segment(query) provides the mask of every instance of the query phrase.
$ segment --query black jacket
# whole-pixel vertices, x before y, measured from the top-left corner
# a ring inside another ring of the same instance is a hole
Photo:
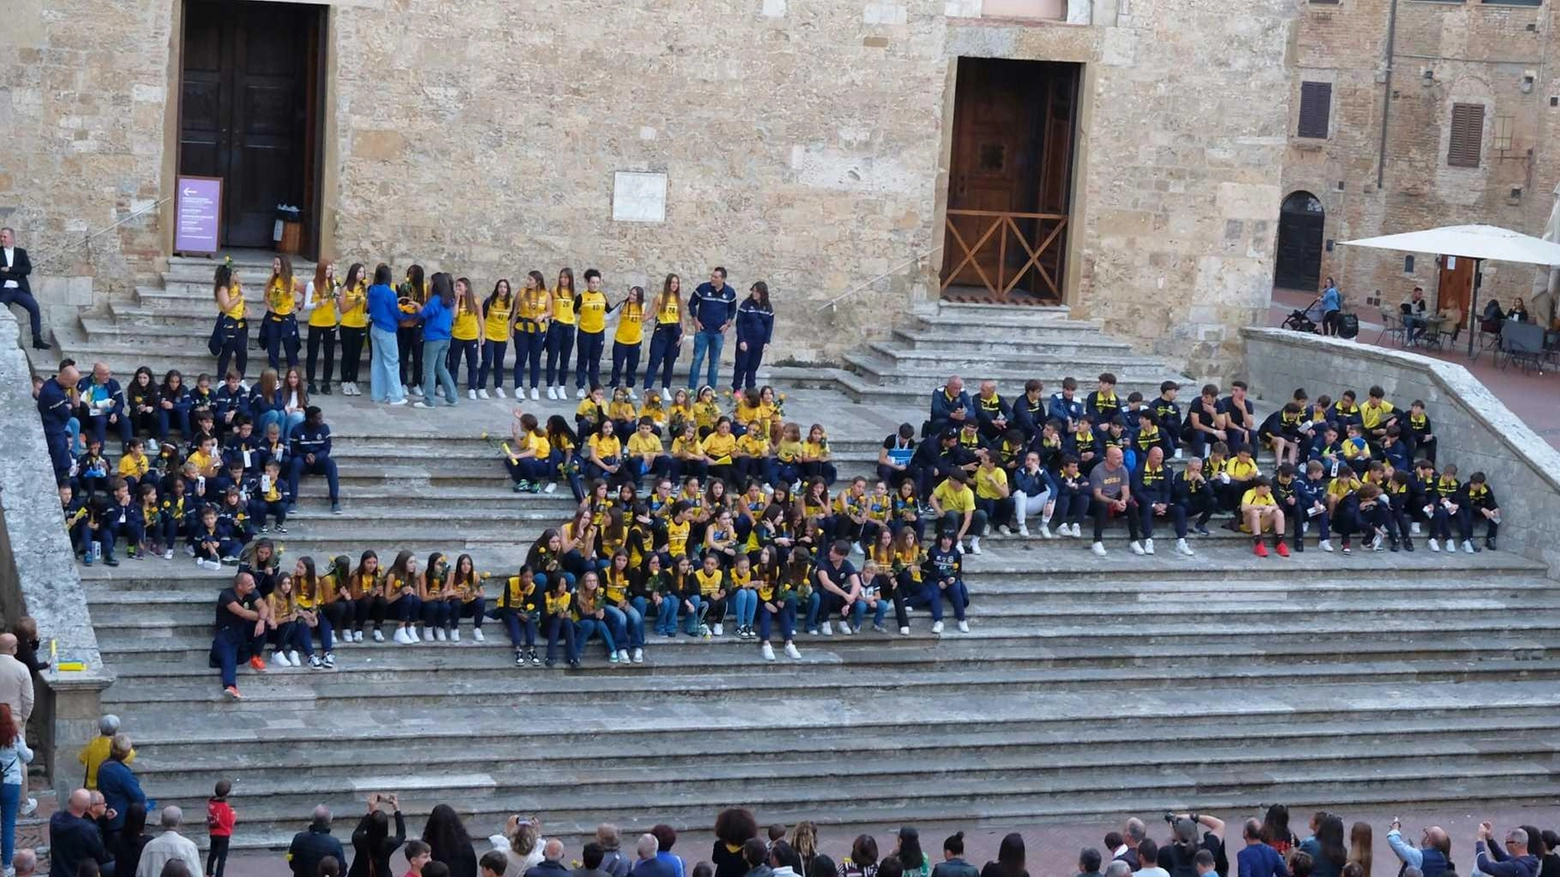
[[[65,810],[54,812],[49,821],[49,841],[51,850],[50,877],[75,877],[79,863],[90,858],[102,865],[114,861],[105,848],[101,833],[96,823],[84,817],[78,817]]]
[[[0,286],[9,281],[15,281],[20,292],[30,293],[30,287],[28,277],[32,269],[30,260],[25,249],[20,247],[15,247],[13,251],[14,255],[14,263],[7,266],[10,270],[0,275]],[[4,251],[0,248],[0,265],[5,263]]]
[[[287,856],[293,874],[297,877],[316,877],[319,862],[326,857],[335,857],[342,868],[347,865],[344,849],[338,840],[330,834],[330,825],[311,824],[307,830],[297,833],[290,844]]]
[[[348,877],[394,877],[389,860],[394,851],[402,845],[405,839],[405,821],[400,811],[393,813],[394,825],[394,834],[386,837],[376,845],[372,844],[369,837],[372,814],[365,814],[352,834],[354,854]]]

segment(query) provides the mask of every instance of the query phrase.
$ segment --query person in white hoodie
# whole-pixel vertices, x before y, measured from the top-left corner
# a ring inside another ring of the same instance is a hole
[[[502,877],[522,877],[526,871],[542,862],[545,842],[540,835],[540,822],[534,817],[524,821],[516,814],[509,817],[502,832],[488,837],[493,849],[505,854],[507,865]]]

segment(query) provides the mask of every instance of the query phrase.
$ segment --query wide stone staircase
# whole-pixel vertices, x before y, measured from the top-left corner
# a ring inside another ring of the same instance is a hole
[[[215,595],[226,580],[178,556],[86,570],[94,626],[116,681],[103,700],[135,737],[141,782],[158,800],[198,804],[218,777],[232,778],[243,821],[237,847],[283,846],[316,802],[349,813],[369,790],[398,790],[415,828],[437,802],[455,803],[475,830],[495,830],[509,813],[542,813],[549,834],[578,837],[606,818],[637,832],[658,821],[700,828],[725,804],[751,805],[765,821],[817,820],[844,827],[1013,825],[1051,818],[1287,802],[1292,806],[1415,805],[1534,801],[1560,792],[1554,744],[1560,743],[1560,587],[1536,564],[1511,554],[1325,554],[1314,549],[1289,560],[1252,558],[1247,539],[1219,529],[1195,542],[1197,558],[1174,556],[1163,532],[1156,557],[1132,557],[1116,530],[1108,559],[1095,558],[1081,541],[991,536],[969,565],[971,632],[932,636],[925,612],[912,616],[913,636],[799,637],[803,661],[764,663],[753,643],[651,637],[643,666],[610,666],[595,643],[578,671],[516,668],[500,625],[488,623],[486,640],[420,645],[342,644],[334,673],[274,667],[263,676],[241,672],[242,703],[225,703],[207,659]],[[537,534],[568,516],[567,495],[513,495],[489,442],[452,424],[440,438],[344,424],[336,440],[347,513],[327,514],[321,484],[309,481],[284,544],[284,566],[301,555],[356,557],[361,550],[472,553],[480,570],[509,573]],[[842,477],[871,471],[877,443],[859,437],[835,441]],[[461,415],[503,417],[498,402]]]
[[[398,791],[415,833],[434,804],[454,803],[475,833],[496,831],[510,813],[541,814],[548,834],[575,839],[610,819],[630,836],[661,820],[698,831],[726,804],[750,805],[765,823],[813,819],[848,832],[901,825],[1005,828],[1050,819],[1158,812],[1164,808],[1235,809],[1281,800],[1293,807],[1481,805],[1538,802],[1560,793],[1556,747],[1560,740],[1560,584],[1516,554],[1353,553],[1254,559],[1248,538],[1217,528],[1185,559],[1161,530],[1155,557],[1133,557],[1117,529],[1102,560],[1078,540],[991,535],[968,565],[971,631],[933,636],[925,612],[912,615],[912,635],[798,636],[802,661],[763,662],[753,642],[650,638],[644,665],[611,666],[593,643],[580,670],[517,669],[500,624],[488,623],[486,643],[474,643],[467,621],[461,643],[339,645],[336,671],[282,668],[239,674],[244,701],[225,702],[207,656],[216,595],[231,574],[202,571],[182,554],[84,569],[92,620],[115,683],[103,698],[137,743],[136,772],[153,798],[197,808],[218,778],[233,779],[240,849],[283,847],[318,802],[351,814],[369,791]],[[309,478],[283,544],[283,564],[377,550],[386,563],[397,551],[471,553],[482,571],[511,574],[538,533],[570,515],[569,496],[512,494],[491,435],[506,435],[511,401],[467,402],[450,412],[424,413],[335,396],[321,401],[334,430],[345,514],[328,514],[323,482]],[[927,397],[950,373],[998,379],[1010,399],[1031,376],[1053,389],[1069,373],[1087,390],[1098,371],[1115,371],[1123,394],[1186,378],[1058,311],[949,305],[846,357],[844,370],[774,366],[768,375],[791,393],[786,419],[829,424],[841,477],[873,475],[880,439],[902,421],[923,418]],[[206,371],[211,262],[174,260],[167,283],[61,337],[67,354],[129,373],[136,365]],[[256,298],[268,265],[240,265],[247,293]],[[524,402],[538,416],[572,412],[574,403]]]

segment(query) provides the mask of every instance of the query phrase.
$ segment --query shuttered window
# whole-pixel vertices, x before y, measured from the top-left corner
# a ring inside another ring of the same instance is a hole
[[[1326,139],[1328,135],[1330,112],[1331,84],[1323,82],[1302,82],[1298,128],[1298,137]]]
[[[1481,161],[1482,129],[1485,107],[1481,104],[1460,104],[1453,104],[1449,147],[1447,161],[1449,166],[1478,168]]]

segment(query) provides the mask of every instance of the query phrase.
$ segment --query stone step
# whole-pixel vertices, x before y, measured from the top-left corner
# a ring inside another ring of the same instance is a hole
[[[899,371],[908,374],[919,374],[930,368],[940,375],[949,372],[985,373],[996,363],[1018,365],[1030,371],[1052,372],[1061,369],[1077,377],[1080,384],[1093,388],[1098,372],[1113,371],[1119,375],[1137,370],[1151,370],[1156,373],[1164,368],[1163,363],[1157,359],[1135,355],[1130,350],[1076,351],[1063,350],[1011,351],[997,358],[985,351],[969,349],[958,343],[922,348],[889,341],[868,342],[867,349]],[[972,393],[977,386],[971,380],[967,385]]]
[[[1112,354],[1131,355],[1132,349],[1129,344],[1111,340],[1091,329],[1048,329],[1031,333],[1011,333],[1003,335],[993,331],[978,337],[962,337],[946,333],[934,328],[900,328],[893,331],[891,337],[898,344],[917,350],[943,350],[994,356],[1025,358],[1033,354],[1070,355],[1108,355]]]
[[[1481,661],[1427,660],[1410,663],[1337,663],[1313,667],[1249,666],[1225,669],[1219,679],[1232,688],[1302,684],[1356,685],[1368,681],[1407,685],[1483,682],[1552,681],[1560,677],[1560,662],[1495,659]],[[290,685],[245,671],[240,683],[246,699],[223,706],[234,711],[266,712],[335,709],[347,704],[395,709],[448,707],[488,693],[492,686],[464,681],[396,681],[393,686],[366,689],[351,675],[305,669],[296,670],[313,678]],[[1015,679],[1008,670],[955,670],[900,679],[897,688],[929,697],[1001,692],[1025,696],[1039,691],[1172,690],[1185,686],[1186,674],[1177,667],[1058,668],[1047,670],[1043,679]],[[731,691],[702,673],[654,675],[654,683],[631,677],[651,674],[624,673],[607,676],[584,672],[561,671],[532,674],[524,691],[506,690],[506,703],[520,707],[542,704],[560,696],[583,697],[602,707],[642,702],[651,683],[658,703],[697,703],[711,699],[731,699]],[[861,676],[849,667],[816,667],[804,677],[770,673],[763,683],[764,694],[771,697],[834,697],[847,700],[861,685]],[[104,708],[129,703],[216,704],[225,702],[214,671],[204,681],[173,681],[104,692]],[[585,653],[585,661],[605,663],[602,645],[593,642]],[[279,677],[294,671],[281,667]]]
[[[1055,323],[1073,323],[1098,326],[1094,321],[1071,320],[1071,308],[1063,305],[1014,308],[1006,305],[970,304],[938,301],[933,312],[916,314],[922,321],[937,321],[942,320],[964,323],[986,322],[1007,325],[1037,326]]]
[[[1156,765],[1270,762],[1273,749],[1283,745],[1286,763],[1317,763],[1341,758],[1460,755],[1474,751],[1517,752],[1552,748],[1554,715],[1508,716],[1492,710],[1471,716],[1413,717],[1384,722],[1368,716],[1322,717],[1306,723],[1209,721],[1165,724],[1155,729]],[[328,778],[350,779],[369,771],[405,767],[405,748],[418,749],[420,767],[460,773],[489,769],[496,763],[511,771],[555,769],[557,759],[610,758],[623,751],[623,739],[579,736],[566,740],[519,736],[505,724],[491,721],[462,726],[469,740],[461,747],[423,747],[420,741],[391,746],[363,746],[367,732],[346,729],[302,748],[287,740],[267,744],[266,759],[237,759],[204,743],[171,742],[141,746],[134,768],[143,783],[204,782],[210,771],[226,771],[251,796],[250,781],[263,781],[268,770],[308,772],[291,778],[293,787]],[[983,730],[933,728],[916,735],[852,733],[853,751],[866,760],[899,755],[901,763],[916,766],[953,754],[1003,757],[1027,754],[1034,762],[1069,768],[1112,767],[1142,757],[1143,729],[1003,727]],[[817,755],[817,739],[809,732],[785,729],[723,734],[712,728],[709,745],[742,765],[775,767]],[[635,737],[634,749],[661,752],[658,763],[667,769],[705,764],[705,752],[661,744],[656,736]]]
[[[953,373],[963,374],[967,388],[976,386],[980,380],[991,379],[998,381],[999,391],[1012,396],[1020,392],[1027,379],[1038,378],[1048,386],[1059,386],[1065,376],[1073,376],[1083,385],[1104,369],[1085,367],[1075,368],[1063,361],[1031,365],[1027,360],[1004,363],[1004,367],[978,367],[983,358],[973,356],[968,360],[945,364],[936,357],[890,359],[876,352],[849,351],[842,356],[846,367],[870,382],[888,386],[921,386],[927,398]],[[1162,366],[1145,363],[1114,368],[1118,378],[1118,392],[1123,398],[1135,391],[1144,393],[1146,400],[1157,396],[1161,382],[1172,379],[1184,384],[1188,379]]]
[[[1072,668],[1119,667],[1159,662],[1210,670],[1225,662],[1262,665],[1293,663],[1319,665],[1356,658],[1380,662],[1525,659],[1533,662],[1548,660],[1560,641],[1542,630],[1457,629],[1428,644],[1383,631],[1378,639],[1356,629],[1312,640],[1262,640],[1254,633],[1243,637],[1209,626],[1201,637],[1156,638],[1151,631],[1139,637],[1119,633],[1133,644],[1117,648],[1106,635],[1067,641],[1062,635],[1025,643],[1020,629],[972,631],[972,635],[929,636],[923,619],[919,619],[912,637],[864,632],[857,637],[802,636],[806,647],[800,664],[815,667],[848,663],[854,671],[878,673],[885,684],[897,673],[929,674],[971,669],[1005,669],[1016,674]],[[468,626],[461,642],[403,647],[393,643],[340,644],[335,675],[365,682],[451,682],[500,685],[518,671],[501,624],[487,626],[488,642],[475,643]],[[729,635],[708,641],[685,637],[666,639],[652,635],[645,664],[625,668],[591,662],[581,672],[662,676],[701,673],[733,679],[771,672],[752,642],[741,641]],[[121,683],[190,678],[210,682],[209,637],[194,632],[158,651],[159,638],[127,638],[122,649],[104,637],[104,653]],[[266,685],[312,685],[313,670],[276,667]],[[974,636],[978,631],[1006,638]]]

